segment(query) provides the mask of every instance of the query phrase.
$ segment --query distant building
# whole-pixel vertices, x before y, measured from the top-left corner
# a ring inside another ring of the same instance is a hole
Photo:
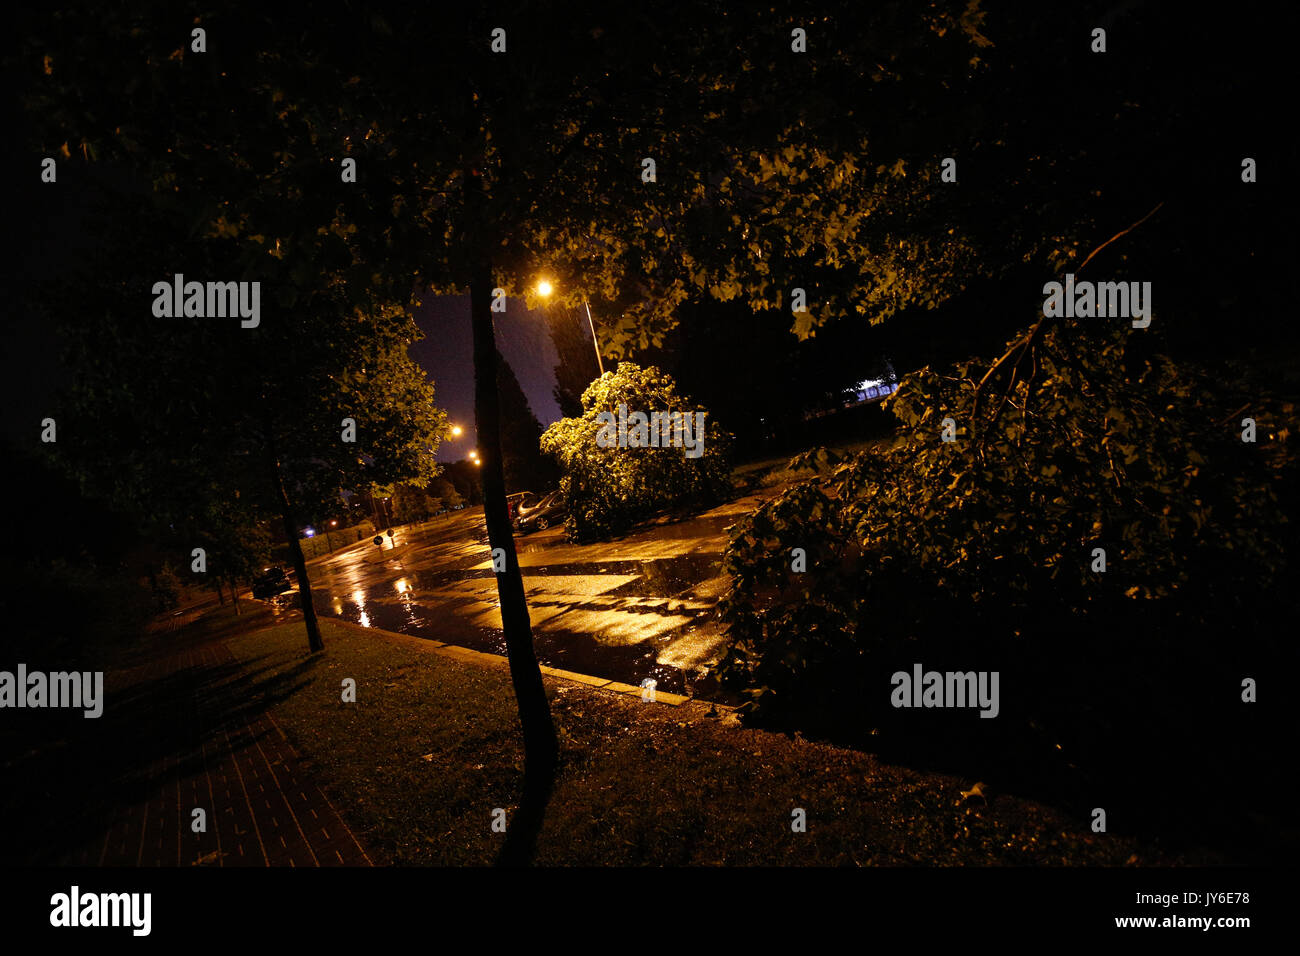
[[[865,380],[845,392],[847,398],[840,406],[806,412],[803,416],[804,420],[808,420],[834,414],[844,409],[853,408],[864,403],[882,400],[897,390],[898,384],[894,371],[887,363],[885,369],[886,378]]]
[[[859,383],[858,389],[854,394],[856,400],[846,403],[846,407],[850,407],[855,404],[882,399],[897,390],[897,382],[889,382],[877,381]]]

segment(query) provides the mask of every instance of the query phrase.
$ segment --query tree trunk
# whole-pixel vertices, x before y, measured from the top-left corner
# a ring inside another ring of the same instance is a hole
[[[215,578],[215,588],[218,594],[220,605],[224,607],[226,602],[225,600],[224,589],[222,585],[220,577]]]
[[[484,496],[484,509],[490,549],[505,551],[505,571],[496,575],[507,653],[524,738],[526,786],[552,776],[559,748],[532,640],[531,625],[506,504],[501,452],[495,340],[491,307],[493,283],[487,259],[476,266],[470,288],[475,374],[475,414]]]
[[[309,643],[309,650],[314,653],[325,650],[312,600],[305,559],[297,531],[297,525],[283,481],[283,476],[273,450],[272,455],[272,475],[291,556],[299,584],[300,600]]]
[[[236,576],[232,576],[229,580],[232,602],[236,616],[238,616],[242,614],[238,600],[238,582]]]

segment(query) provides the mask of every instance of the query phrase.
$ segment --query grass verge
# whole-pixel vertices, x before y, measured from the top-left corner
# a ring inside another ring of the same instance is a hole
[[[882,764],[871,755],[735,725],[730,716],[697,702],[678,707],[644,703],[568,681],[546,679],[562,744],[562,765],[537,848],[537,863],[556,865],[1150,865],[1179,862],[1122,835],[1090,833],[1088,822],[1010,795],[994,795],[985,806],[961,806],[961,792],[974,782]],[[303,686],[274,706],[274,716],[377,860],[401,864],[472,865],[492,863],[504,837],[490,828],[494,808],[515,811],[522,780],[522,750],[508,670],[441,656],[419,640],[321,621],[327,649],[295,677]],[[275,676],[305,663],[302,624],[292,623],[228,639],[257,684],[272,685]],[[343,678],[356,680],[357,703],[341,702]],[[794,809],[806,812],[807,832],[792,832]]]

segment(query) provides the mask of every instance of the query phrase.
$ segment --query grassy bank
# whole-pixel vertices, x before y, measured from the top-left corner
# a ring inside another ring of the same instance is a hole
[[[987,806],[957,806],[971,781],[884,765],[870,755],[736,726],[733,719],[702,704],[670,707],[547,679],[564,758],[538,846],[537,861],[546,864],[909,865],[1161,864],[1171,861],[1127,838],[1089,832],[1086,820],[1066,819],[1052,809],[1009,796],[995,796]],[[324,621],[325,654],[305,662],[302,624],[282,625],[229,640],[257,687],[274,687],[277,677],[296,667],[296,691],[274,705],[274,716],[366,844],[384,862],[447,865],[491,863],[504,837],[490,828],[494,807],[514,814],[522,777],[522,756],[514,701],[507,670],[442,657],[412,638],[390,637]],[[357,681],[357,703],[341,703],[341,683],[348,676]],[[792,809],[806,810],[807,833],[791,832]]]

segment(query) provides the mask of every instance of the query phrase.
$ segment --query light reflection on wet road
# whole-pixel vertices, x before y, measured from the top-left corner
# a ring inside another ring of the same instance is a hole
[[[637,685],[650,676],[660,690],[723,699],[719,690],[702,672],[721,653],[721,639],[714,608],[726,585],[719,566],[727,527],[757,504],[750,496],[685,521],[654,526],[616,541],[582,546],[566,543],[562,527],[515,538],[538,658],[543,664]],[[373,627],[504,655],[505,649],[495,580],[479,507],[396,531],[396,547],[381,550],[369,542],[312,563],[310,571],[317,613]],[[277,599],[296,604],[296,592]]]

